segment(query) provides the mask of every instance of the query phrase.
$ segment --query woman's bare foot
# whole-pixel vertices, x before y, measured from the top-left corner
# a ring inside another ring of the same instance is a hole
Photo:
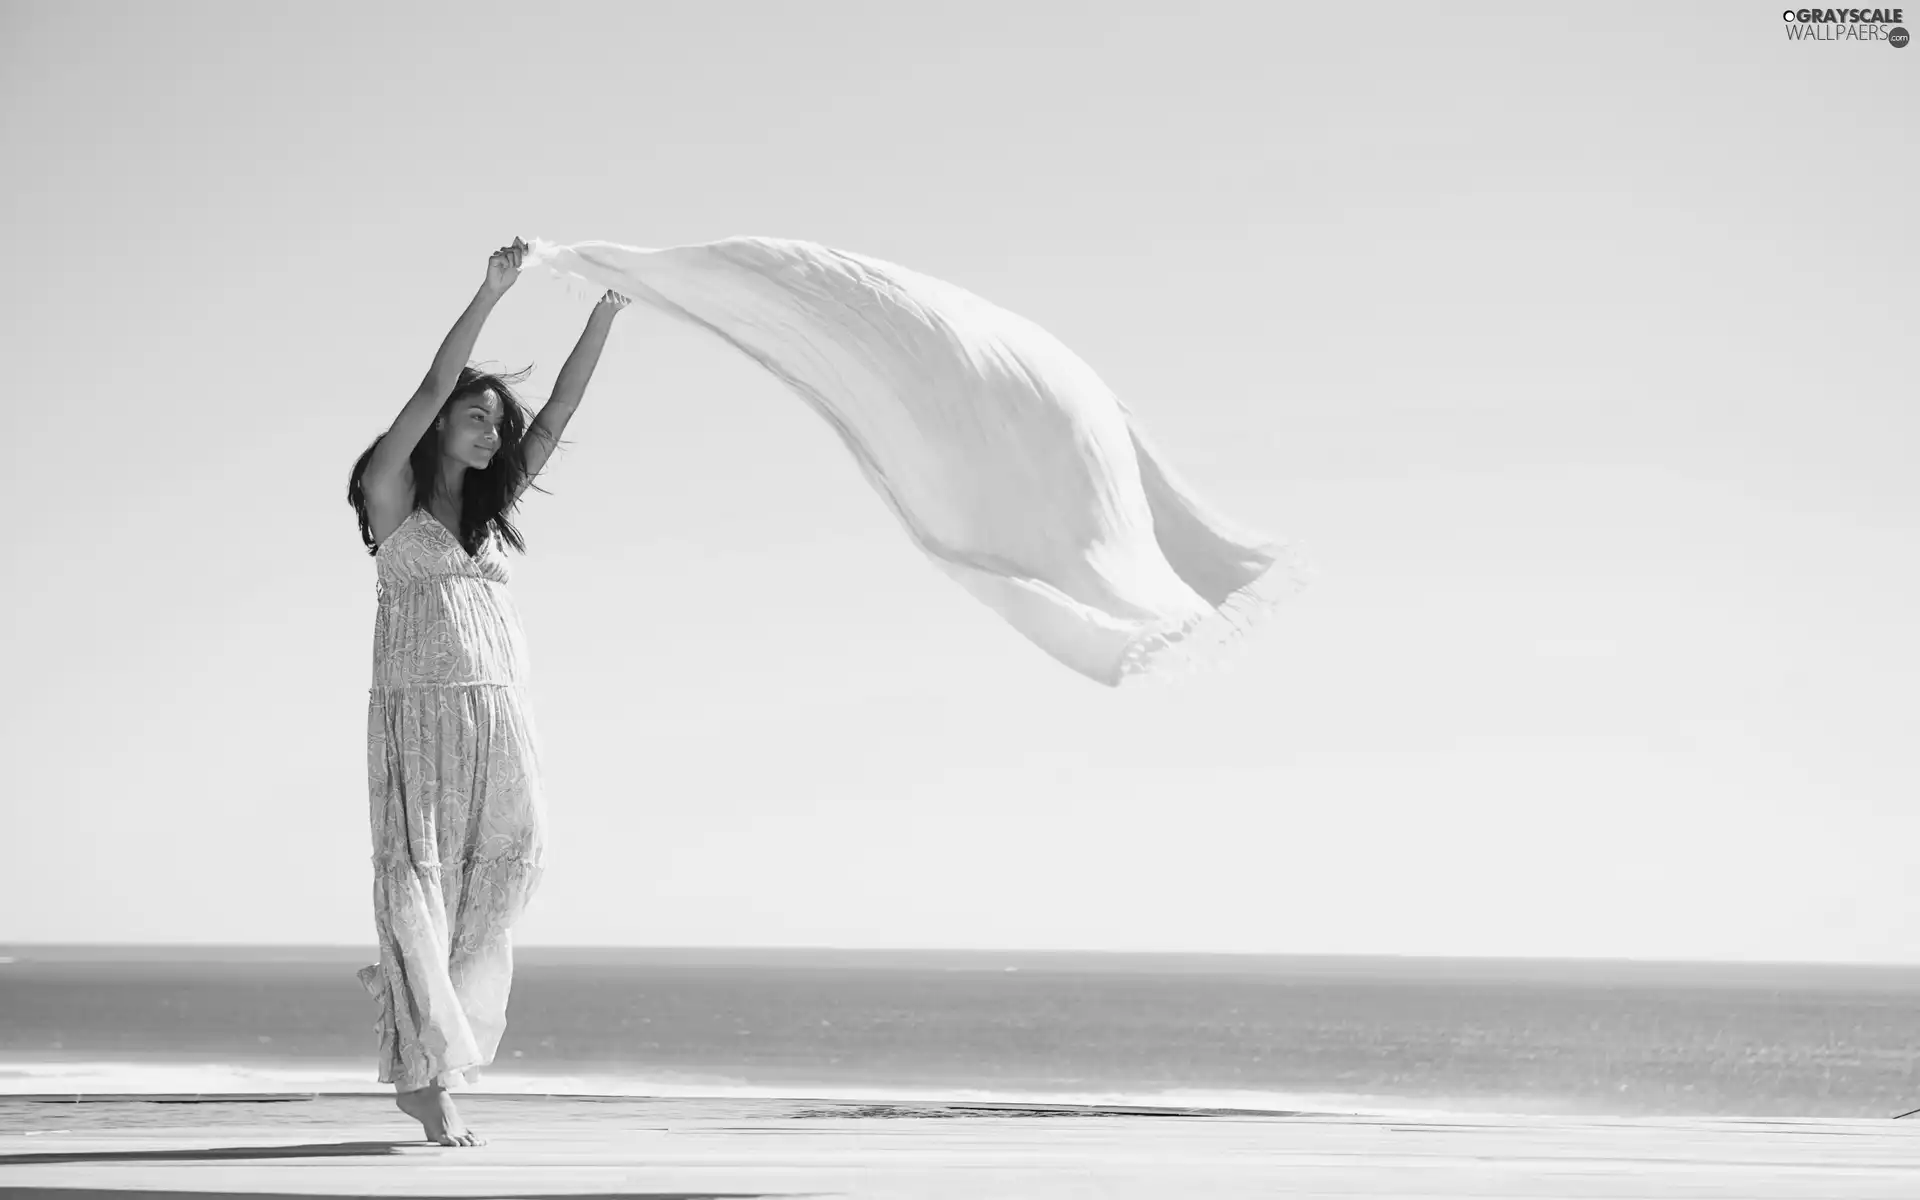
[[[485,1140],[465,1126],[448,1092],[440,1085],[431,1085],[426,1088],[396,1092],[396,1104],[401,1110],[422,1123],[428,1140],[447,1146],[477,1146],[486,1144]]]

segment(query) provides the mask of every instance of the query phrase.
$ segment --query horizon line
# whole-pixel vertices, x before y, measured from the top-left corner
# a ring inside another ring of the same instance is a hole
[[[1334,951],[1125,949],[1070,947],[988,947],[702,944],[515,943],[515,953],[567,952],[644,954],[757,955],[825,954],[883,956],[924,955],[1020,957],[1072,956],[1122,958],[1349,960],[1397,960],[1441,963],[1555,963],[1600,965],[1920,968],[1920,959],[1900,960],[1865,959],[1708,958],[1664,956],[1533,954],[1452,954]],[[15,951],[93,952],[136,951],[149,954],[167,951],[300,951],[379,956],[374,942],[144,941],[0,941],[0,959]]]

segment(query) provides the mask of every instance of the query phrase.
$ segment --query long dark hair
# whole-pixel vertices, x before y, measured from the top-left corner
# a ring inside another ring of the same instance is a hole
[[[509,373],[486,372],[469,366],[463,368],[456,384],[439,413],[442,418],[456,402],[492,389],[500,398],[503,409],[499,428],[500,446],[485,469],[466,469],[463,478],[459,539],[471,551],[490,524],[513,549],[525,553],[524,539],[508,517],[509,508],[517,508],[521,483],[527,479],[526,437],[534,417],[512,386],[524,382],[532,367]],[[439,430],[431,425],[412,449],[408,458],[414,481],[414,506],[428,506],[440,467]],[[380,435],[361,454],[353,467],[347,494],[348,503],[356,510],[361,537],[371,556],[378,549],[371,532],[362,476],[373,454],[386,435]]]

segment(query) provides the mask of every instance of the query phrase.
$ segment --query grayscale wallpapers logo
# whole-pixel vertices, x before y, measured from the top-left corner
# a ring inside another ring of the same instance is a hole
[[[1909,40],[1908,31],[1899,25],[1904,19],[1904,9],[1812,9],[1785,10],[1782,14],[1788,39],[1792,41],[1821,42],[1854,41],[1884,41],[1895,48],[1904,48]]]

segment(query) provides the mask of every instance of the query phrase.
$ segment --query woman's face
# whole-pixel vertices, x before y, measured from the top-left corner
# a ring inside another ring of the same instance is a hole
[[[441,433],[441,454],[477,471],[486,468],[500,446],[500,423],[504,408],[498,396],[491,389],[475,395],[462,397],[447,409]]]

